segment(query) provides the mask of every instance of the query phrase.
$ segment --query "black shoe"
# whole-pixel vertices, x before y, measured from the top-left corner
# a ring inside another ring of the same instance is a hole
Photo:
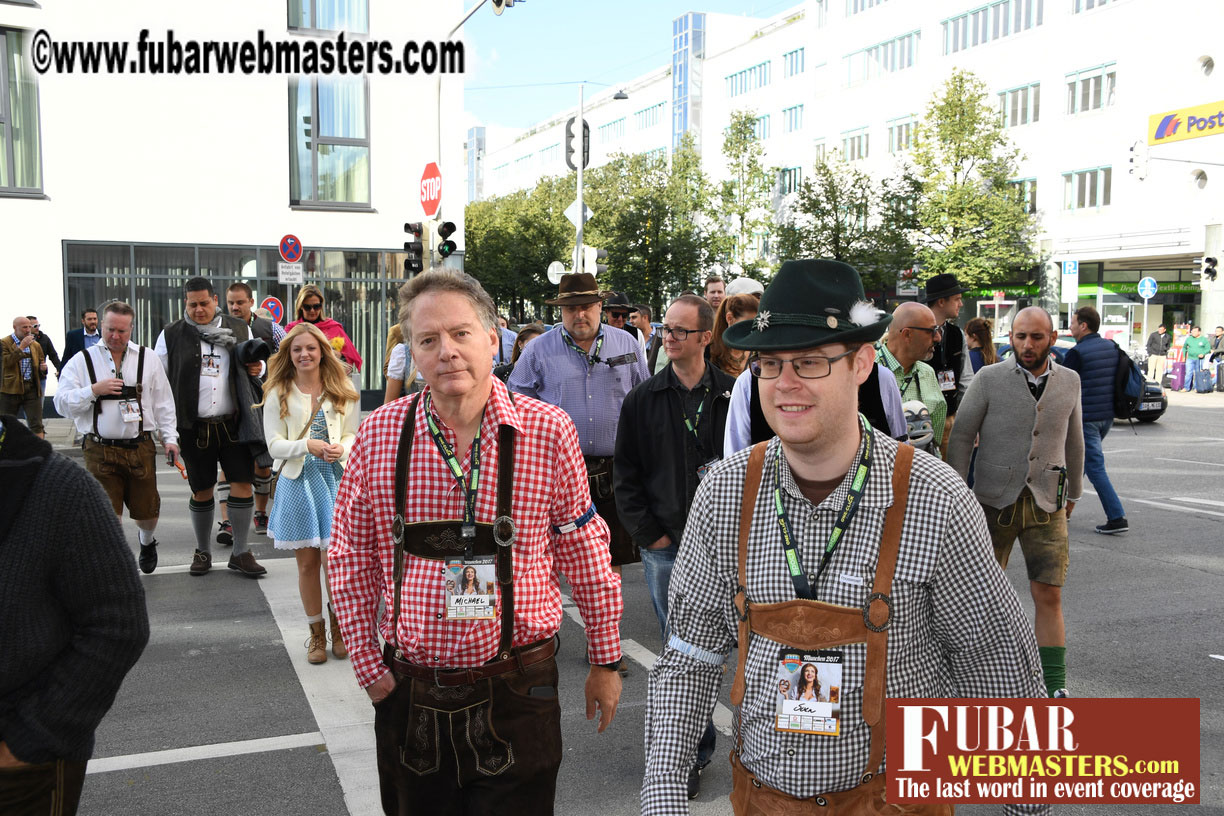
[[[158,543],[156,539],[152,539],[149,544],[141,544],[138,560],[138,564],[141,571],[146,574],[150,574],[154,572],[158,562],[158,557],[156,548]]]
[[[1128,532],[1129,528],[1128,523],[1125,517],[1108,520],[1105,524],[1096,526],[1095,529],[1097,533],[1111,535]]]
[[[694,801],[699,796],[701,783],[700,778],[702,769],[695,766],[688,772],[687,783],[687,798]]]
[[[267,512],[255,511],[254,516],[254,532],[258,535],[267,535],[268,522],[269,518]]]
[[[232,528],[230,520],[223,520],[219,522],[219,530],[216,536],[216,542],[223,546],[232,546],[233,542]]]

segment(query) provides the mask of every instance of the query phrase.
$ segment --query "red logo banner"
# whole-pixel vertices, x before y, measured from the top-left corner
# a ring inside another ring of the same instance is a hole
[[[1199,699],[891,699],[887,701],[887,799],[892,802],[946,801],[960,803],[1045,803],[1198,804],[1200,800]]]

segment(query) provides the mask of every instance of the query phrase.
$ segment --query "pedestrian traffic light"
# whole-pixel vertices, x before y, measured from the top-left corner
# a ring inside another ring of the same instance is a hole
[[[1136,141],[1129,147],[1130,153],[1129,162],[1130,166],[1129,173],[1136,176],[1140,180],[1144,180],[1148,172],[1148,153],[1146,144],[1141,141]]]
[[[608,255],[607,250],[584,245],[583,248],[582,268],[580,271],[593,275],[597,277],[607,272],[607,265],[599,262],[605,260]]]
[[[575,155],[578,149],[575,144],[577,117],[571,117],[567,122],[565,130],[565,161],[570,170],[577,170]],[[584,170],[589,162],[589,152],[590,130],[589,125],[584,119],[582,125],[581,163]]]
[[[410,277],[415,274],[422,272],[424,268],[425,248],[421,238],[425,233],[423,222],[406,222],[404,226],[404,231],[413,237],[404,243],[404,250],[407,256],[404,262],[405,277]]]
[[[457,250],[457,244],[449,238],[456,230],[455,223],[447,221],[432,221],[434,239],[432,243],[432,248],[442,260],[447,258]]]

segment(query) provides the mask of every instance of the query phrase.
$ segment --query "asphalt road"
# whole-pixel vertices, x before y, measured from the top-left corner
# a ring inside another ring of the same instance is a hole
[[[185,574],[193,546],[186,508],[188,492],[177,471],[162,468],[161,566],[145,580],[153,637],[100,729],[81,808],[83,814],[218,816],[225,814],[378,814],[371,709],[344,660],[313,667],[305,662],[306,627],[298,600],[294,561],[262,537],[254,537],[256,556],[270,569],[267,578],[253,581],[225,569],[224,549],[211,575],[196,579]],[[1071,566],[1064,597],[1068,636],[1069,688],[1075,697],[1201,697],[1202,814],[1224,815],[1224,712],[1220,704],[1224,678],[1224,553],[1219,532],[1224,513],[1224,394],[1172,395],[1170,411],[1157,423],[1132,429],[1117,423],[1105,443],[1108,470],[1126,507],[1131,532],[1114,538],[1096,535],[1092,527],[1104,520],[1098,499],[1087,495],[1071,519]],[[614,725],[600,736],[584,715],[585,642],[575,609],[564,619],[559,656],[565,758],[559,782],[557,814],[637,814],[642,768],[646,670],[661,644],[639,564],[625,569],[624,648],[634,662]],[[730,814],[726,737],[722,737],[693,814]],[[1170,807],[1062,806],[1058,814],[1173,813]],[[1008,574],[1031,616],[1022,559],[1013,558]],[[1000,812],[993,806],[961,806],[963,816]],[[728,729],[730,712],[721,707],[715,722]],[[124,521],[135,551],[135,527]]]

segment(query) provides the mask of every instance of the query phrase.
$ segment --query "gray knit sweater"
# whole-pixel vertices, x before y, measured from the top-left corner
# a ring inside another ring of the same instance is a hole
[[[19,760],[36,764],[59,758],[83,762],[92,756],[96,728],[112,704],[125,675],[136,662],[148,640],[149,628],[144,592],[121,527],[102,488],[90,474],[36,437],[12,416],[2,416],[7,437],[0,447],[0,737]]]

